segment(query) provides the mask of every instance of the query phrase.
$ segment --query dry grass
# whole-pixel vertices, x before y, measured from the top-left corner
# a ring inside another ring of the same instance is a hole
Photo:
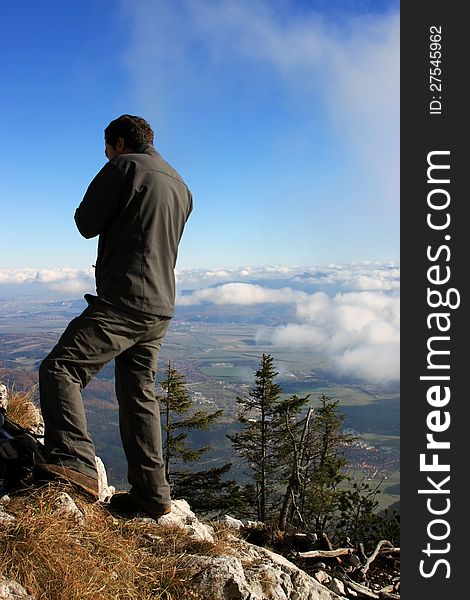
[[[8,402],[7,415],[14,421],[26,428],[30,428],[35,429],[41,423],[41,417],[39,409],[34,402],[33,399],[36,393],[36,388],[31,388],[26,391],[10,391],[8,398],[9,398]]]
[[[193,540],[184,529],[174,526],[161,526],[151,521],[118,519],[112,516],[100,505],[86,500],[68,485],[55,482],[41,488],[33,486],[13,497],[7,506],[7,512],[15,517],[15,521],[0,524],[0,574],[19,583],[37,600],[198,600],[202,598],[191,586],[192,572],[190,567],[191,555],[212,556],[230,552],[228,532],[220,527],[215,533],[215,543]],[[37,426],[37,409],[32,401],[34,390],[9,394],[8,416],[25,427]],[[85,517],[83,525],[72,517],[57,512],[57,496],[65,491],[71,496]]]
[[[217,555],[229,551],[224,530],[215,543],[195,541],[182,528],[163,526],[137,519],[127,520],[114,518],[99,505],[90,503],[75,494],[70,487],[55,483],[39,489],[34,489],[13,498],[8,506],[8,512],[15,516],[16,520],[0,529],[0,572],[8,578],[17,581],[37,600],[135,599],[196,600],[200,597],[196,591],[190,589],[191,571],[189,567],[191,555]],[[65,490],[74,497],[76,503],[85,516],[85,525],[80,525],[73,518],[57,514],[55,506],[58,493]]]

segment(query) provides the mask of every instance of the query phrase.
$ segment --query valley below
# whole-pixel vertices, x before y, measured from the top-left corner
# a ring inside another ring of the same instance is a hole
[[[208,431],[193,432],[190,439],[195,448],[208,444],[212,447],[196,468],[206,468],[232,462],[229,478],[243,481],[243,467],[225,435],[238,429],[236,397],[247,395],[254,382],[254,376],[263,353],[272,354],[278,375],[276,380],[285,395],[309,396],[309,405],[316,407],[322,394],[339,401],[339,409],[344,415],[344,431],[355,436],[356,440],[345,452],[348,474],[355,480],[366,480],[372,488],[379,487],[379,508],[383,509],[398,502],[400,497],[400,400],[398,383],[367,384],[349,377],[339,377],[321,349],[283,347],[269,342],[269,330],[285,319],[285,315],[268,313],[264,321],[262,311],[245,315],[238,310],[235,320],[231,314],[218,314],[215,308],[211,318],[186,310],[177,311],[160,353],[156,381],[161,382],[165,377],[165,369],[169,361],[184,377],[195,407],[209,411],[224,410],[222,419]],[[56,342],[69,321],[82,310],[84,300],[42,301],[31,297],[21,300],[0,301],[0,378],[16,390],[37,385],[37,367]],[[113,366],[110,362],[83,392],[90,430],[95,441],[97,453],[106,465],[111,483],[120,489],[126,487],[126,467],[119,436],[117,405],[114,393]],[[157,383],[157,394],[162,391]]]

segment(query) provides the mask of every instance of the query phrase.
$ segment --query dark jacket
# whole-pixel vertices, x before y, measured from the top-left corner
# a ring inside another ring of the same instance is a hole
[[[118,156],[107,163],[91,182],[75,214],[75,221],[79,231],[86,238],[99,237],[95,276],[97,295],[125,309],[131,309],[150,314],[169,317],[173,316],[175,301],[175,277],[174,272],[179,244],[186,221],[192,209],[192,195],[181,177],[160,155],[151,144],[143,144],[135,152]]]

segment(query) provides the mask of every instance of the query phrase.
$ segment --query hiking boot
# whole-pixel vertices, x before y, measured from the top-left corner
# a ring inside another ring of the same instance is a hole
[[[69,467],[61,465],[44,463],[40,463],[36,465],[36,472],[35,474],[37,479],[55,479],[67,482],[71,484],[79,490],[85,492],[97,500],[99,496],[99,488],[97,479],[82,473]]]
[[[153,519],[157,519],[171,512],[171,506],[150,508],[141,506],[129,492],[118,492],[111,496],[110,502],[106,506],[110,512],[119,514],[123,516],[138,516],[140,515],[147,516]]]

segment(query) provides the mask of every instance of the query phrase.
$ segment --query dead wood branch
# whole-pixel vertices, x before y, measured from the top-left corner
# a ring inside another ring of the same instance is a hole
[[[381,554],[388,555],[388,554],[392,555],[396,554],[400,554],[400,547],[389,547],[391,548],[381,549]]]
[[[387,585],[378,591],[379,596],[380,600],[400,600],[400,595],[394,585]]]
[[[360,570],[363,575],[365,575],[369,569],[370,566],[372,562],[373,562],[380,552],[381,548],[386,545],[389,549],[390,548],[394,546],[387,540],[380,540],[370,557],[368,557],[365,564]]]
[[[325,542],[329,551],[333,551],[334,549],[332,544],[328,537],[328,536],[324,531],[321,535],[321,536]]]
[[[352,554],[357,551],[353,548],[340,548],[335,550],[316,550],[304,552],[299,552],[296,556],[303,558],[333,558],[345,555]]]
[[[334,571],[329,573],[331,575],[336,578],[341,580],[345,585],[362,596],[376,600],[379,600],[379,595],[367,587],[360,584],[352,580],[346,575],[338,571]]]

